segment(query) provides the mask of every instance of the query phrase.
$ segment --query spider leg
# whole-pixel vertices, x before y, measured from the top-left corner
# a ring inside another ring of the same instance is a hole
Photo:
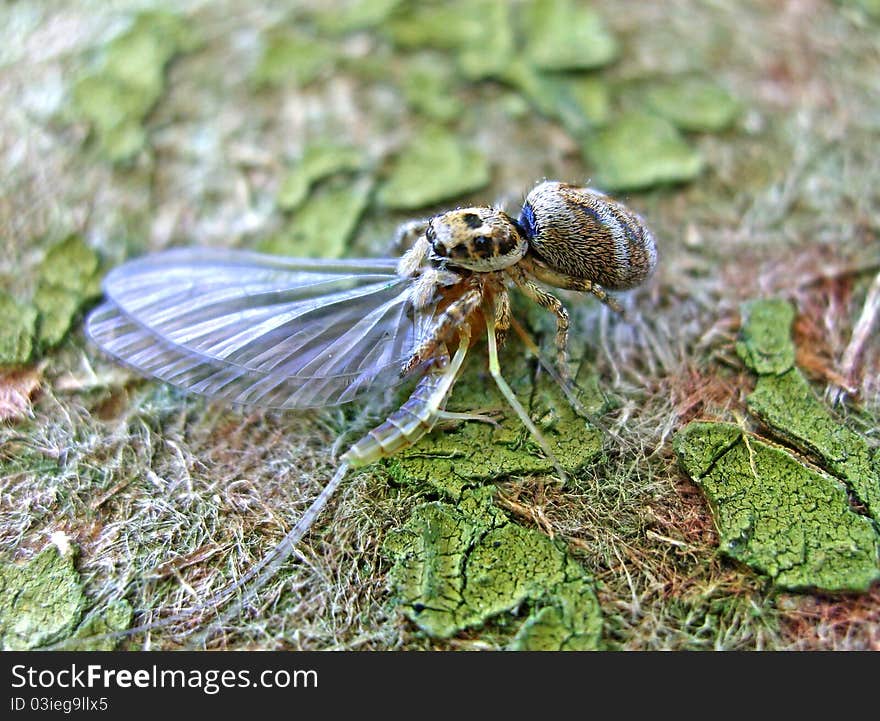
[[[538,430],[510,387],[501,375],[500,366],[497,349],[495,330],[494,309],[486,308],[484,312],[488,334],[489,370],[499,389],[548,458],[555,466],[560,479],[565,482],[568,476],[562,468],[561,464],[546,440]]]
[[[401,370],[401,375],[406,375],[422,363],[433,357],[437,349],[451,334],[455,328],[461,329],[467,322],[470,315],[480,306],[483,296],[481,289],[473,287],[452,303],[441,313],[428,333],[413,351],[410,357],[404,364]]]
[[[447,269],[426,267],[420,269],[410,277],[414,278],[410,291],[410,301],[414,309],[420,310],[435,302],[438,289],[448,287],[461,281],[461,275]]]
[[[618,314],[625,316],[625,310],[614,297],[609,295],[605,289],[599,284],[589,280],[568,275],[551,269],[536,259],[528,257],[519,262],[520,272],[528,273],[543,282],[563,289],[590,293]]]
[[[626,316],[625,309],[620,304],[617,299],[607,293],[605,289],[598,284],[588,280],[579,279],[572,277],[568,277],[569,284],[564,286],[566,289],[584,292],[589,292],[593,295],[613,311],[624,317]]]
[[[397,274],[403,277],[412,277],[416,275],[424,260],[430,248],[430,243],[425,235],[423,234],[417,237],[417,238],[403,255],[398,262],[397,269]]]
[[[495,296],[495,305],[496,343],[499,348],[503,346],[506,339],[507,333],[511,325],[511,311],[509,295],[506,288],[502,287],[501,291]]]
[[[428,219],[406,221],[398,227],[391,245],[391,251],[398,254],[411,249],[419,238],[424,235],[427,229],[429,221]]]
[[[531,299],[544,308],[556,314],[556,323],[557,327],[555,340],[556,346],[556,364],[559,375],[566,384],[571,384],[571,379],[567,364],[568,360],[568,336],[570,324],[568,313],[560,300],[555,296],[539,287],[527,278],[524,273],[518,269],[510,273],[514,281],[521,290]]]

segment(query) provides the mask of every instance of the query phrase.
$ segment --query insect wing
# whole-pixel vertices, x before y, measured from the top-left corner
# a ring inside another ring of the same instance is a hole
[[[402,381],[399,368],[431,324],[432,312],[413,313],[408,294],[409,281],[395,274],[395,259],[328,261],[284,258],[232,250],[185,249],[168,251],[126,263],[110,273],[104,283],[106,301],[91,313],[86,332],[100,348],[133,368],[188,391],[241,404],[280,408],[306,408],[344,403],[377,386],[390,386]]]

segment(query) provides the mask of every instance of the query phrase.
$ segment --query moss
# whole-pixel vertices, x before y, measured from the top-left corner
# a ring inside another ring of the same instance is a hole
[[[703,490],[709,500],[720,537],[721,551],[771,579],[778,588],[793,590],[814,589],[826,591],[863,591],[880,576],[878,568],[878,537],[870,520],[851,511],[843,487],[831,477],[806,467],[785,450],[768,444],[730,424],[693,422],[677,434],[674,441],[675,451],[685,470]]]
[[[684,592],[668,598],[656,612],[664,616],[664,637],[667,643],[681,650],[728,650],[742,647],[742,636],[778,638],[780,633],[780,617],[773,594],[758,593],[746,584],[732,587],[711,581],[704,586],[695,584]],[[760,639],[755,647],[764,648],[763,643]]]
[[[38,313],[32,305],[21,303],[4,292],[0,291],[0,366],[27,364],[32,358]]]
[[[777,433],[798,448],[822,459],[826,468],[843,479],[854,495],[867,509],[872,518],[880,523],[880,470],[872,459],[872,450],[864,438],[835,420],[815,395],[801,372],[794,368],[779,376],[764,376],[758,379],[755,390],[748,398],[749,409]]]
[[[282,180],[277,197],[278,206],[285,211],[296,210],[306,198],[315,183],[336,174],[360,170],[365,164],[364,154],[355,147],[328,142],[309,146],[298,163],[288,171]]]
[[[795,349],[791,337],[791,327],[795,313],[794,307],[786,301],[778,299],[750,300],[741,306],[742,324],[740,338],[736,346],[737,352],[747,367],[759,374],[782,374],[794,365]]]
[[[631,190],[664,184],[677,183],[691,180],[697,177],[703,169],[703,159],[700,153],[688,145],[673,125],[663,118],[642,113],[629,113],[619,117],[606,128],[587,137],[584,146],[584,153],[589,163],[595,168],[597,184],[605,189],[614,190]]]
[[[389,177],[378,193],[378,199],[385,207],[393,209],[415,209],[430,205],[486,187],[490,180],[489,162],[481,152],[463,142],[453,134],[441,128],[429,127],[415,136],[397,157]]]
[[[73,554],[62,555],[56,546],[51,545],[25,565],[7,564],[0,565],[0,644],[4,650],[25,650],[34,649],[68,637],[76,627],[82,617],[86,602],[79,580],[79,576],[73,567]]]
[[[62,340],[84,305],[100,295],[100,261],[96,252],[78,234],[73,234],[50,247],[38,270],[38,282],[33,301],[39,313],[38,339],[41,349],[55,346]]]
[[[492,503],[492,490],[467,491],[459,507],[437,502],[420,505],[401,529],[387,537],[383,550],[394,562],[391,581],[404,614],[430,636],[444,638],[470,627],[475,627],[528,601],[541,602],[541,609],[528,619],[513,644],[515,648],[529,648],[555,644],[581,646],[597,641],[602,619],[591,586],[579,566],[569,560],[562,549],[544,535],[508,522]],[[579,591],[581,599],[573,598]]]
[[[531,63],[544,70],[580,70],[596,68],[609,64],[618,56],[619,48],[616,39],[596,12],[571,0],[531,0],[525,5],[522,21],[523,32],[526,38],[525,52]]]
[[[682,130],[693,131],[720,132],[730,127],[740,112],[739,103],[725,90],[711,82],[699,77],[684,77],[654,84],[646,90],[646,100],[649,107],[654,111],[670,121]]]
[[[0,422],[16,422],[32,415],[32,400],[41,388],[42,376],[38,369],[31,367],[4,371],[0,372]],[[4,472],[6,464],[3,453],[0,457],[0,472]],[[7,453],[12,453],[11,444],[7,444]]]
[[[104,49],[103,56],[96,70],[82,76],[76,82],[73,89],[74,112],[90,124],[100,150],[110,161],[119,162],[128,161],[143,148],[146,142],[146,133],[142,122],[165,91],[165,69],[175,55],[192,49],[197,43],[188,23],[182,18],[168,12],[144,12],[135,16],[128,30],[115,38]]]
[[[261,56],[251,76],[252,82],[259,88],[266,88],[290,83],[301,86],[307,85],[331,69],[335,62],[338,51],[337,44],[284,27],[279,27],[267,31],[264,36]]]
[[[489,375],[468,373],[455,389],[450,407],[464,412],[503,413],[496,426],[483,422],[465,422],[453,427],[436,430],[413,447],[385,461],[392,479],[403,484],[426,484],[446,497],[458,500],[464,489],[500,477],[536,474],[556,474],[554,463],[544,455],[518,417],[509,407]],[[568,401],[552,380],[542,376],[534,388],[528,366],[519,358],[502,363],[503,373],[522,402],[531,399],[525,407],[566,471],[572,473],[590,463],[602,452],[602,435],[600,431],[573,411]]]

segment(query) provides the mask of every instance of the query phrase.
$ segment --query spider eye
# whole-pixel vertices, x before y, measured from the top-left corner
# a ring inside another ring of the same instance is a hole
[[[474,238],[474,243],[476,248],[483,248],[487,247],[491,245],[491,239],[486,236],[478,236]]]
[[[483,224],[482,219],[477,215],[473,213],[467,213],[462,216],[463,222],[471,229],[475,229],[480,228]]]

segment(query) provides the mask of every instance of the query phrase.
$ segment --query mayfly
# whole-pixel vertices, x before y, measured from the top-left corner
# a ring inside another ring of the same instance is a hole
[[[595,190],[547,180],[530,190],[517,219],[494,207],[460,208],[402,226],[399,239],[410,248],[398,259],[314,260],[290,259],[232,250],[176,249],[131,261],[110,272],[104,283],[105,302],[93,311],[87,322],[88,335],[101,349],[138,371],[193,393],[238,404],[283,409],[324,407],[353,401],[371,390],[419,378],[409,400],[345,452],[331,481],[275,550],[235,585],[236,589],[261,571],[256,588],[287,558],[351,468],[364,466],[414,444],[441,420],[487,420],[479,414],[446,412],[445,407],[471,343],[486,328],[490,373],[505,398],[561,475],[565,476],[550,447],[502,376],[497,352],[510,329],[521,330],[512,315],[508,290],[511,285],[556,316],[554,375],[566,391],[571,384],[567,367],[569,316],[561,301],[538,284],[590,293],[615,310],[621,309],[606,290],[627,290],[645,281],[657,264],[656,242],[641,217],[619,202]]]

